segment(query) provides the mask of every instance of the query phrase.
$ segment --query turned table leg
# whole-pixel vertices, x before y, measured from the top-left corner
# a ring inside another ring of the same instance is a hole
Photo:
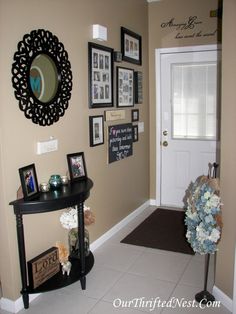
[[[80,254],[81,270],[81,277],[80,281],[81,283],[81,287],[84,291],[86,289],[86,285],[85,268],[85,260],[84,241],[84,209],[84,205],[83,203],[79,203],[77,207],[78,215],[78,225],[79,231],[78,229],[79,239],[79,250]]]
[[[16,214],[16,223],[17,231],[18,247],[19,257],[21,274],[22,286],[22,290],[21,290],[24,306],[24,307],[26,310],[29,306],[29,296],[27,290],[27,274],[26,265],[25,248],[24,235],[24,231],[22,215],[20,214]]]

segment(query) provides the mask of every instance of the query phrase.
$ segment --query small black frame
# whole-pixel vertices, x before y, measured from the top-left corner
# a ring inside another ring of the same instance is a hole
[[[134,74],[134,84],[135,100],[135,104],[141,104],[143,101],[143,88],[142,83],[143,79],[143,75],[141,71],[135,71]]]
[[[74,181],[82,180],[87,178],[87,173],[84,155],[84,152],[76,152],[78,153],[67,154],[67,158],[68,166],[70,177],[71,182]]]
[[[138,135],[138,125],[134,125],[132,126],[133,132],[133,142],[137,142],[139,138]]]
[[[108,47],[89,42],[88,45],[88,69],[89,73],[88,77],[89,95],[89,107],[92,108],[113,107],[113,68],[114,62],[113,49]]]
[[[90,116],[89,119],[90,140],[90,146],[92,147],[104,144],[104,116],[102,115],[98,115],[96,116]]]
[[[35,166],[35,164],[30,164],[30,165],[20,168],[19,167],[19,172],[21,183],[24,199],[25,200],[30,200],[37,197],[39,194],[40,193],[39,190],[38,184],[36,171]]]
[[[133,109],[131,112],[131,118],[132,122],[140,121],[139,120],[139,110],[137,109]]]
[[[121,27],[121,51],[123,56],[123,60],[132,63],[139,65],[142,65],[142,37],[139,35],[128,29],[124,27]]]

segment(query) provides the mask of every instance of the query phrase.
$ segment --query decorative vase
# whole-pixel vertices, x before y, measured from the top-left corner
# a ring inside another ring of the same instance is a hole
[[[72,256],[76,256],[80,257],[79,246],[79,240],[78,229],[76,228],[74,228],[70,230],[68,234],[69,250],[69,254]],[[87,229],[85,227],[84,229],[84,248],[85,256],[88,256],[90,251],[89,233]]]
[[[56,190],[61,188],[62,184],[61,177],[60,175],[51,175],[50,180],[49,178],[49,183],[52,190]]]

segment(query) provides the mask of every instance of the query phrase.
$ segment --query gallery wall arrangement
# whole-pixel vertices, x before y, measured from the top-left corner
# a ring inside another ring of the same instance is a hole
[[[142,37],[134,32],[122,26],[120,30],[121,46],[121,51],[116,51],[112,48],[91,42],[88,43],[88,64],[89,80],[88,84],[89,88],[89,109],[112,107],[116,106],[119,110],[106,110],[103,115],[89,116],[90,147],[93,147],[104,144],[104,122],[116,122],[123,119],[127,116],[125,108],[133,107],[137,104],[141,104],[143,100],[142,91],[142,72],[122,65],[123,61],[136,65],[142,65]],[[133,155],[133,142],[138,142],[138,125],[132,124],[139,121],[139,109],[132,109],[130,117],[130,123],[107,125],[108,143],[108,164],[120,160]],[[116,84],[113,81],[113,71],[115,74]],[[120,63],[116,67],[114,71],[114,62]],[[116,93],[115,98],[113,90],[115,85]]]

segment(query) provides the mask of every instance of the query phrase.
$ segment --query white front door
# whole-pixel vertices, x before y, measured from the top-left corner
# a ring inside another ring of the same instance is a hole
[[[218,50],[210,50],[186,51],[182,52],[164,53],[160,53],[160,119],[159,121],[161,125],[159,138],[160,162],[160,205],[175,207],[184,207],[184,197],[189,184],[202,174],[208,174],[208,163],[212,163],[217,161],[218,114],[219,88],[218,74],[219,68],[218,64],[219,54]]]

